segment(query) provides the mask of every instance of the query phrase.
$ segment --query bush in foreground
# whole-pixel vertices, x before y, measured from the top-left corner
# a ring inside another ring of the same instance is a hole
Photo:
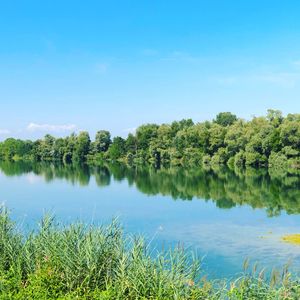
[[[2,208],[0,212],[0,299],[299,299],[300,293],[300,285],[298,281],[292,281],[290,275],[286,272],[279,283],[274,284],[277,278],[268,283],[260,276],[244,276],[231,283],[213,283],[200,278],[200,265],[197,260],[193,260],[180,248],[164,253],[160,253],[155,256],[149,252],[143,240],[139,238],[125,238],[121,228],[116,222],[101,227],[87,226],[79,223],[63,227],[55,223],[53,218],[47,216],[42,220],[39,230],[25,236],[19,233],[16,226],[10,219],[6,209]]]

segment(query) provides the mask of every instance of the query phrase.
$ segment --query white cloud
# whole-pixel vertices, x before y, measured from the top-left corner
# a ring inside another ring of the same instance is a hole
[[[10,134],[10,131],[6,129],[0,129],[0,135],[5,135]]]
[[[72,131],[76,129],[77,127],[76,125],[72,124],[57,125],[45,124],[30,123],[26,128],[29,131],[33,132],[37,131],[52,132],[59,132]]]
[[[40,176],[33,174],[35,173],[30,173],[24,178],[26,178],[29,184],[34,184],[41,181],[42,178]]]

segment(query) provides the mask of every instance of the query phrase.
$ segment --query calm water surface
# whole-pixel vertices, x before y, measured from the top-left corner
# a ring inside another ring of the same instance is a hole
[[[243,260],[247,258],[260,263],[261,267],[271,268],[275,266],[279,268],[287,263],[291,263],[291,269],[298,273],[300,269],[300,247],[281,242],[281,235],[300,232],[300,181],[298,176],[254,171],[234,172],[226,169],[216,170],[188,169],[178,168],[157,170],[153,168],[133,168],[117,165],[99,167],[59,166],[40,164],[8,163],[0,163],[0,199],[12,212],[12,217],[23,225],[23,229],[34,228],[44,212],[53,212],[60,221],[67,222],[79,220],[89,223],[105,223],[117,216],[125,228],[126,232],[145,235],[153,247],[160,248],[170,245],[174,246],[180,242],[196,251],[203,260],[203,268],[212,278],[231,277],[242,271]]]

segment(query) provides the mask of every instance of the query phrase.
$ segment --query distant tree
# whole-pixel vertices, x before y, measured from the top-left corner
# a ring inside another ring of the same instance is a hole
[[[142,150],[146,150],[149,146],[151,139],[153,139],[157,137],[157,135],[158,125],[154,124],[145,124],[147,125],[143,125],[137,128],[136,133],[137,143],[138,149]]]
[[[81,131],[77,137],[74,152],[73,156],[73,160],[76,162],[84,162],[86,159],[87,154],[89,153],[90,147],[90,142],[91,144],[90,138],[88,132],[83,131],[82,133]]]
[[[54,160],[59,161],[63,161],[64,154],[66,153],[67,149],[66,140],[62,138],[59,138],[55,140],[53,147],[53,156]]]
[[[96,133],[96,135],[94,145],[94,150],[96,153],[99,152],[105,152],[108,150],[109,146],[111,143],[111,136],[109,131],[103,130],[101,130]]]
[[[19,139],[9,138],[2,142],[1,144],[0,151],[0,157],[5,160],[15,160],[20,158],[23,156],[28,155],[31,153],[32,147],[32,142],[28,141],[23,141]]]
[[[300,121],[294,120],[293,121],[285,120],[280,127],[280,141],[283,146],[291,146],[296,149],[300,150]]]
[[[232,125],[236,120],[237,122],[237,116],[233,114],[230,112],[222,112],[217,115],[215,120],[213,121],[216,123],[222,126],[228,126]]]
[[[245,133],[245,125],[243,121],[239,120],[240,121],[236,122],[229,127],[226,134],[224,141],[228,151],[229,155],[233,157],[236,153],[243,149],[244,151],[247,140]]]
[[[226,133],[226,128],[216,123],[214,123],[209,130],[209,150],[211,154],[215,153],[219,148],[224,146],[225,142],[224,141]]]
[[[135,154],[137,150],[137,141],[136,137],[132,134],[130,133],[127,138],[125,144],[126,152],[128,153]]]
[[[126,161],[131,164],[148,162],[157,166],[162,165],[183,165],[196,166],[202,164],[209,166],[214,166],[222,164],[240,168],[247,166],[255,167],[279,165],[283,168],[293,169],[300,169],[300,114],[288,114],[285,118],[279,110],[268,110],[266,117],[254,117],[251,121],[238,120],[236,116],[229,112],[219,113],[213,122],[194,123],[191,119],[185,119],[167,124],[158,125],[154,124],[146,124],[139,127],[134,134],[129,134],[127,138],[115,137],[112,142],[110,133],[104,130],[98,131],[92,143],[87,132],[81,132],[78,136],[74,133],[65,138],[56,138],[48,134],[44,138],[33,142],[10,138],[0,143],[0,160],[13,160],[60,161],[65,163],[90,161],[101,162],[107,159]]]
[[[45,161],[48,160],[52,160],[54,157],[54,149],[55,139],[52,135],[48,134],[47,134],[42,141],[41,146],[41,152],[40,150],[41,155],[41,159]]]
[[[186,128],[190,127],[194,125],[194,121],[193,123],[192,119],[183,119],[180,121],[176,121],[172,122],[171,127],[172,136],[174,137],[178,131],[182,130]]]
[[[108,150],[108,155],[110,159],[115,160],[119,159],[120,158],[125,155],[126,152],[125,141],[123,138],[119,137],[115,137],[113,140],[113,141]]]
[[[277,127],[282,123],[283,119],[282,112],[278,110],[268,109],[267,112],[267,118],[273,126]]]

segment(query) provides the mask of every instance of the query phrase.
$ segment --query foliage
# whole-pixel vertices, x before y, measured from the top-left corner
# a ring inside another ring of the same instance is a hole
[[[91,143],[89,135],[87,132],[80,132],[78,136],[76,137],[76,141],[72,158],[75,162],[84,162],[89,152]]]
[[[138,127],[135,134],[129,134],[127,138],[115,137],[111,140],[109,131],[101,130],[96,133],[95,140],[91,141],[87,132],[82,132],[77,135],[73,134],[65,138],[56,138],[47,134],[43,139],[32,142],[10,138],[0,143],[0,159],[7,160],[57,161],[66,163],[87,161],[97,163],[105,161],[123,161],[132,164],[138,164],[148,162],[158,165],[179,165],[200,166],[204,164],[220,165],[225,164],[238,167],[248,166],[253,167],[280,166],[284,168],[300,168],[300,114],[288,114],[285,118],[278,110],[268,110],[267,117],[255,117],[249,121],[239,119],[233,114],[229,112],[219,113],[212,122],[204,122],[195,124],[190,118],[168,124],[148,124]]]
[[[241,299],[298,299],[300,292],[299,280],[293,279],[285,269],[281,279],[275,274],[270,281],[265,280],[261,273],[257,276],[254,271],[226,284],[221,282],[211,282],[201,277],[199,260],[192,258],[180,247],[151,256],[148,247],[142,238],[125,237],[119,225],[114,220],[110,225],[97,227],[84,225],[79,223],[63,226],[55,222],[54,218],[46,215],[40,224],[39,230],[25,236],[17,232],[17,227],[10,219],[7,210],[2,207],[0,213],[0,299],[129,299],[175,299],[213,299],[230,299],[234,300]]]
[[[109,132],[104,130],[101,130],[96,133],[95,140],[93,147],[94,154],[95,153],[101,152],[105,152],[108,150],[109,146],[111,143],[111,136]]]
[[[112,160],[117,160],[123,158],[126,153],[126,148],[125,141],[123,138],[119,137],[115,137],[113,140],[113,141],[108,150],[108,157]]]
[[[216,116],[215,123],[216,123],[222,126],[227,126],[232,125],[236,120],[237,122],[237,116],[229,112],[221,112]]]

